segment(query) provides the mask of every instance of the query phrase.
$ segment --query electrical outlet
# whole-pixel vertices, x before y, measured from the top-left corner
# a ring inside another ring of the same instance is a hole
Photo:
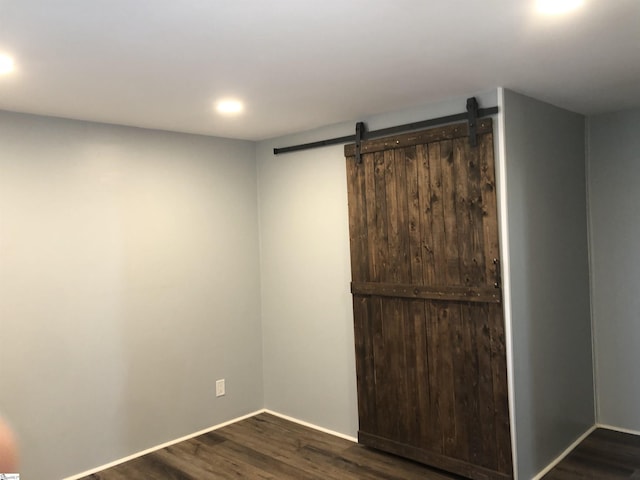
[[[224,396],[225,394],[225,382],[224,378],[216,381],[216,397]]]

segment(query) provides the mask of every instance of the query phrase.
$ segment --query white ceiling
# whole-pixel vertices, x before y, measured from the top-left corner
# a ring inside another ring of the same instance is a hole
[[[18,71],[0,79],[0,109],[162,129],[257,140],[403,108],[481,92],[501,85],[580,113],[591,114],[640,106],[640,0],[587,0],[581,11],[562,18],[542,18],[536,14],[532,0],[320,0],[0,0],[0,50],[13,55]],[[237,118],[221,118],[211,107],[217,98],[232,95],[246,102],[246,112]]]

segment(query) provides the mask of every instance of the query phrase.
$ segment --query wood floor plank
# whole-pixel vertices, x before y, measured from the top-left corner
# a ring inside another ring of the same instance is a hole
[[[640,437],[634,435],[603,429],[597,429],[592,433],[550,472],[542,480],[616,480],[640,478]]]
[[[320,432],[269,414],[261,414],[204,435],[173,445],[87,477],[81,480],[225,480],[229,479],[332,480],[455,480],[461,477],[443,473],[408,460],[372,450],[344,439]]]
[[[236,479],[276,480],[460,480],[461,477],[434,470],[417,463],[367,448],[353,442],[300,425],[269,414],[261,414],[220,429],[168,447],[86,477],[81,480],[227,480]],[[640,478],[640,437],[598,428],[546,476],[543,480],[616,480]]]

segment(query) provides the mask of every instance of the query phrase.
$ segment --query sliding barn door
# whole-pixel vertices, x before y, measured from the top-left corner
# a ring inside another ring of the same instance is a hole
[[[508,404],[504,325],[502,312],[492,127],[491,120],[480,120],[478,127],[478,145],[471,148],[465,123],[384,139],[363,142],[361,163],[356,162],[354,145],[346,145],[354,317],[356,344],[360,443],[475,479],[512,479],[511,449]]]

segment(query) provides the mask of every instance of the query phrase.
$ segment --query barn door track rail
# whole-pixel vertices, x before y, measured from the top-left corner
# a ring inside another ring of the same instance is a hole
[[[367,131],[366,126],[362,121],[356,124],[356,134],[287,147],[275,148],[273,151],[275,155],[292,152],[339,144],[345,144],[355,142],[355,155],[357,163],[361,163],[361,145],[363,141],[392,135],[466,120],[469,126],[469,137],[470,145],[474,147],[477,145],[477,122],[479,118],[493,115],[498,113],[498,107],[480,108],[475,97],[469,97],[466,102],[466,112],[390,127],[372,131]]]

